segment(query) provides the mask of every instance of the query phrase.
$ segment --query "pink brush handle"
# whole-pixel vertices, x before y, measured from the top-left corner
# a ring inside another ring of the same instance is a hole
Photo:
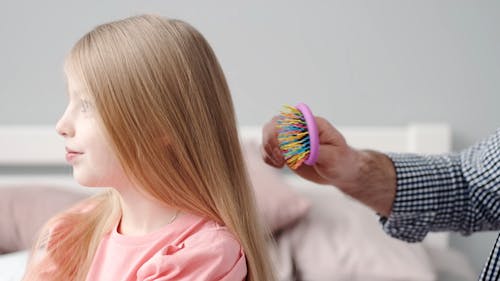
[[[309,134],[310,142],[310,153],[308,158],[303,162],[310,166],[314,165],[318,157],[319,143],[319,136],[316,122],[314,116],[311,111],[307,105],[303,103],[296,104],[297,109],[301,111],[304,116]]]

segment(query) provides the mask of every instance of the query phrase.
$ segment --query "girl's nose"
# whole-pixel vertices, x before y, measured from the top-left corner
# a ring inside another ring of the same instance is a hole
[[[74,129],[67,117],[67,112],[65,112],[61,118],[58,121],[56,125],[56,129],[57,133],[64,137],[72,137],[74,134]]]

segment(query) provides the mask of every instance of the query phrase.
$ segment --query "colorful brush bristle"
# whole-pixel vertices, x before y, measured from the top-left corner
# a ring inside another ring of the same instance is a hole
[[[319,139],[317,127],[314,117],[308,106],[303,103],[299,103],[296,107],[285,105],[278,118],[277,125],[279,130],[278,139],[281,150],[288,166],[292,169],[296,169],[304,163],[311,166],[315,164],[318,156]]]

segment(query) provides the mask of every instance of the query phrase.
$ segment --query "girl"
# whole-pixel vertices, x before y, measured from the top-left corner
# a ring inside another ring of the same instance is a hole
[[[144,14],[96,27],[77,42],[66,59],[65,68],[70,102],[57,127],[57,132],[65,138],[67,160],[73,167],[73,176],[80,184],[91,187],[107,186],[112,188],[49,220],[36,244],[24,280],[228,280],[270,281],[274,278],[265,246],[265,238],[257,220],[253,195],[242,158],[231,97],[223,73],[213,52],[201,34],[185,22]]]

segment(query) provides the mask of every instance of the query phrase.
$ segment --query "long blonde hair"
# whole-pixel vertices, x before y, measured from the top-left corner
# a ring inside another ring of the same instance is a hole
[[[274,280],[271,263],[265,245],[265,236],[256,214],[254,197],[246,171],[237,133],[236,120],[230,93],[221,68],[210,46],[201,34],[187,23],[152,15],[142,15],[128,18],[98,26],[79,40],[70,52],[66,60],[65,69],[67,75],[73,75],[82,80],[93,99],[102,125],[125,171],[133,181],[144,187],[144,192],[178,209],[203,216],[227,226],[240,242],[246,255],[248,272],[247,280],[256,281]],[[47,223],[34,249],[45,249],[45,253],[39,262],[32,261],[23,280],[85,280],[97,247],[101,239],[119,219],[120,207],[117,192],[109,191],[87,200],[84,205],[92,207],[85,210],[73,209],[60,214]],[[44,272],[49,272],[44,278],[39,278]],[[52,272],[49,265],[58,267]]]

